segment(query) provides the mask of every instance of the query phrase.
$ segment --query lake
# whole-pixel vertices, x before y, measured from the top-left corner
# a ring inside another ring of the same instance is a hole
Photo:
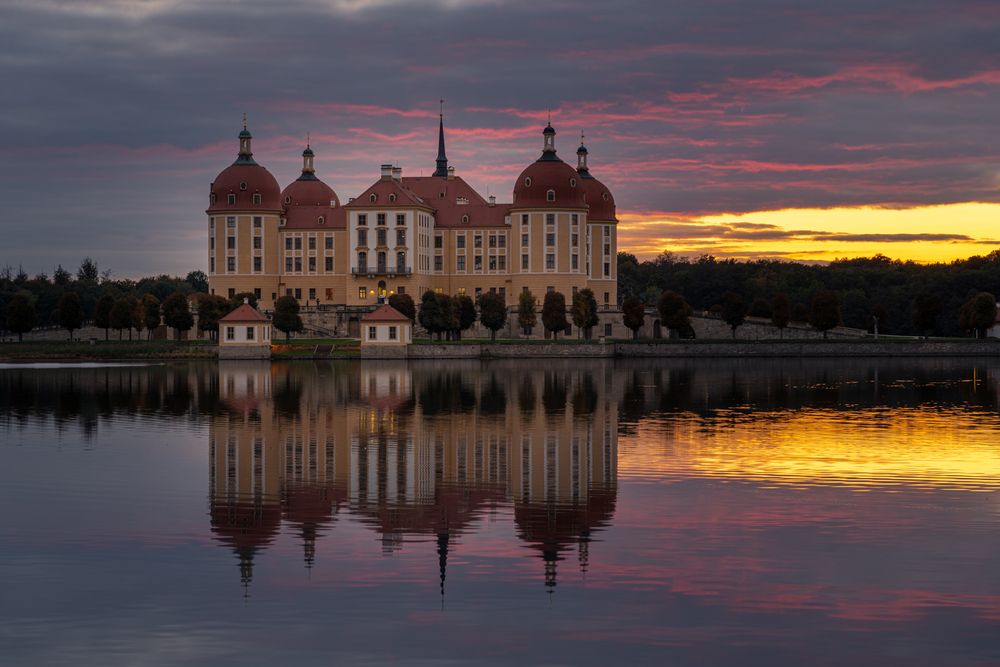
[[[691,360],[247,363],[241,362],[0,368],[0,663],[7,665],[467,665],[1000,665],[1000,360]]]

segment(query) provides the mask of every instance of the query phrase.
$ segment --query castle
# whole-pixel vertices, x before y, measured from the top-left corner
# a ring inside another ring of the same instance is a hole
[[[602,312],[598,334],[610,335],[620,328],[616,289],[617,222],[614,198],[608,188],[589,173],[587,147],[579,145],[576,169],[558,157],[551,123],[544,128],[542,155],[526,167],[514,183],[512,203],[498,203],[494,197],[482,198],[447,162],[443,117],[439,121],[438,154],[432,176],[404,177],[401,168],[383,163],[380,178],[361,194],[344,202],[316,173],[313,150],[305,146],[301,176],[282,190],[271,173],[253,159],[252,137],[244,122],[237,159],[210,183],[208,218],[209,287],[212,294],[254,293],[261,309],[270,310],[279,296],[294,296],[303,308],[304,319],[327,333],[356,336],[360,317],[394,293],[411,295],[416,302],[426,290],[476,297],[487,291],[499,294],[511,309],[516,309],[520,292],[529,291],[541,301],[547,291],[561,291],[569,302],[578,289],[591,288]]]

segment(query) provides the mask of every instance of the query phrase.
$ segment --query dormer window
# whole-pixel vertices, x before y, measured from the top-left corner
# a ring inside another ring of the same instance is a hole
[[[607,192],[602,193],[602,195],[603,201],[607,201],[609,200],[609,196]]]
[[[325,217],[323,216],[319,216],[318,220],[318,224],[321,225],[325,224]]]
[[[262,195],[259,193],[254,193],[252,196],[252,203],[256,205],[260,205],[262,202]]]
[[[396,194],[394,193],[390,193],[389,197],[389,201],[392,203],[396,201]]]
[[[469,221],[469,214],[468,216],[467,214],[462,216],[462,222],[464,223],[468,223]]]
[[[377,200],[377,194],[373,193],[372,193],[369,198],[371,203],[375,203]]]
[[[246,191],[247,189],[247,183],[245,182],[240,182],[239,187],[240,190],[242,191]]]
[[[555,190],[550,189],[546,193],[546,201],[550,202],[554,202],[556,197],[555,196]]]
[[[335,199],[331,199],[330,202],[330,207],[332,208],[337,206],[337,200]]]
[[[459,205],[466,205],[470,202],[469,201],[467,197],[457,197],[456,200],[456,204]]]
[[[217,197],[215,193],[210,194],[210,203],[211,205],[215,205],[217,200]]]
[[[569,182],[571,186],[572,187],[576,187],[577,183],[576,179],[575,178],[571,178]]]
[[[236,203],[236,195],[232,193],[231,193],[227,195],[227,201],[229,205],[235,205]]]
[[[285,205],[289,205],[291,203],[291,199],[290,196],[285,196],[284,201]]]
[[[527,176],[524,180],[524,186],[526,187],[530,187],[532,182],[531,178]]]

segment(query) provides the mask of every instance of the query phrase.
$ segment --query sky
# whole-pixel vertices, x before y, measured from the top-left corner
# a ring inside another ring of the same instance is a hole
[[[317,173],[346,201],[378,178],[380,163],[396,162],[406,175],[429,175],[434,167],[439,99],[444,99],[448,157],[458,173],[480,191],[509,202],[516,176],[540,154],[542,130],[550,112],[560,156],[571,162],[583,131],[593,174],[610,186],[618,204],[620,249],[648,259],[665,250],[680,255],[820,261],[880,253],[896,258],[939,262],[1000,249],[1000,3],[982,0],[857,0],[819,1],[528,0],[6,0],[0,8],[0,234],[0,263],[50,274],[57,263],[74,269],[85,255],[120,277],[205,270],[208,188],[215,175],[235,159],[242,114],[247,113],[256,157],[284,186],[298,175],[307,134],[316,153]]]

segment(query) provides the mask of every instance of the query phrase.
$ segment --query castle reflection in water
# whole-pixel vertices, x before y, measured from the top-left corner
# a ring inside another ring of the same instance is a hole
[[[385,362],[346,366],[282,365],[230,362],[218,365],[220,409],[211,420],[209,443],[211,529],[216,538],[235,552],[245,586],[252,580],[254,561],[283,529],[291,528],[300,539],[307,568],[316,560],[317,538],[332,529],[336,514],[346,511],[379,534],[386,554],[402,548],[407,536],[429,536],[436,544],[443,594],[448,554],[455,537],[474,528],[480,518],[500,508],[513,508],[514,531],[540,558],[547,588],[556,586],[557,563],[575,552],[581,568],[587,568],[589,541],[613,516],[616,498],[618,397],[611,365],[580,369],[569,363],[548,363],[542,371],[503,366],[412,364]]]

